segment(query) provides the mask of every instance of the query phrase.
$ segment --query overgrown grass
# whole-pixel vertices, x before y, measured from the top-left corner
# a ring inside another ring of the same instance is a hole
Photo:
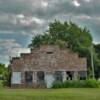
[[[3,88],[3,84],[1,83],[4,81],[0,80],[0,89]]]
[[[77,88],[79,89],[73,88],[75,89],[4,89],[0,90],[0,100],[100,100],[100,89],[96,88],[87,88],[89,89]]]
[[[0,86],[1,84],[0,93],[0,100],[81,100],[79,99],[84,100],[100,100],[100,88],[76,88],[60,89],[8,89],[3,87],[1,83]]]
[[[86,80],[83,80],[71,81],[60,82],[56,82],[53,84],[53,88],[99,88],[100,84],[100,82],[96,80],[90,79]]]

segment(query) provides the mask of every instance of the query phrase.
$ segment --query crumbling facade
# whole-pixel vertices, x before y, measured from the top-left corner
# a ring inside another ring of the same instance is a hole
[[[61,81],[61,82],[69,80],[73,80],[82,79],[80,80],[86,79],[87,75],[87,62],[86,58],[83,58],[79,57],[77,53],[74,53],[69,50],[61,49],[57,46],[51,45],[45,45],[33,50],[31,50],[31,53],[25,54],[22,53],[19,58],[14,58],[12,59],[10,64],[11,72],[11,86],[14,87],[35,87],[33,88],[44,87],[51,88],[53,83],[56,81]]]

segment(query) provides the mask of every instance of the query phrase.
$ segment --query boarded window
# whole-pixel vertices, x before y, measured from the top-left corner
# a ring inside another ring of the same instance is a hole
[[[21,72],[13,72],[12,75],[12,84],[21,84]]]
[[[32,71],[29,71],[25,72],[25,80],[28,85],[31,85],[33,81],[33,72]]]
[[[44,81],[44,72],[42,71],[38,71],[40,72],[37,72],[38,81]]]
[[[57,81],[62,82],[63,78],[62,73],[62,71],[56,71],[54,77],[55,75],[55,81]]]
[[[78,73],[79,79],[82,80],[86,80],[87,73],[85,71],[81,71],[79,72]]]

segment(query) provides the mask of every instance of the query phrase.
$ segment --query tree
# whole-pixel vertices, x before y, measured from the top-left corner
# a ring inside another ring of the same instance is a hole
[[[40,46],[44,44],[52,44],[60,46],[58,47],[68,48],[73,51],[76,52],[78,52],[80,56],[88,57],[87,58],[87,60],[90,71],[91,69],[91,52],[90,48],[92,44],[92,40],[93,41],[91,34],[90,36],[90,32],[86,27],[82,28],[80,27],[76,24],[72,22],[66,22],[62,23],[59,21],[55,20],[54,22],[49,24],[49,28],[47,32],[47,33],[41,35],[37,35],[34,37],[33,38],[31,44],[28,46],[31,48],[35,48]]]
[[[90,46],[92,42],[92,36],[91,36],[89,31],[86,27],[82,29],[83,28],[78,27],[75,23],[69,22],[70,23],[66,22],[62,23],[58,21],[56,21],[56,19],[54,23],[50,23],[48,32],[54,37],[55,37],[64,41],[68,42],[68,44],[69,48],[73,50],[77,50],[79,46],[81,48],[85,47],[86,48]]]
[[[9,67],[5,67],[5,64],[1,64],[0,62],[0,80],[2,80],[3,84],[4,85],[9,86],[10,84],[11,73],[10,72]]]
[[[94,50],[95,48],[94,55],[94,61],[95,71],[96,75],[95,73],[96,78],[100,78],[100,44],[95,45],[94,43]]]
[[[5,73],[7,69],[4,64],[1,64],[0,62],[0,79],[3,79],[4,77],[4,73]]]

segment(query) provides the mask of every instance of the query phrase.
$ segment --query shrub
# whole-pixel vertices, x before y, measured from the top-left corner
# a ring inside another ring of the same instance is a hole
[[[52,89],[53,88],[62,88],[63,87],[63,83],[59,82],[54,82]]]
[[[4,72],[3,77],[4,77],[3,82],[2,81],[3,86],[10,86],[11,82],[11,72],[8,70]]]
[[[54,82],[52,89],[53,88],[95,88],[99,87],[99,83],[100,84],[97,80],[90,79],[88,80],[82,80],[72,81],[58,82]]]
[[[98,85],[99,88],[100,86],[100,81],[98,80],[99,87]]]
[[[99,87],[99,82],[96,80],[88,79],[90,80],[86,80],[86,84],[85,87],[95,88]]]

